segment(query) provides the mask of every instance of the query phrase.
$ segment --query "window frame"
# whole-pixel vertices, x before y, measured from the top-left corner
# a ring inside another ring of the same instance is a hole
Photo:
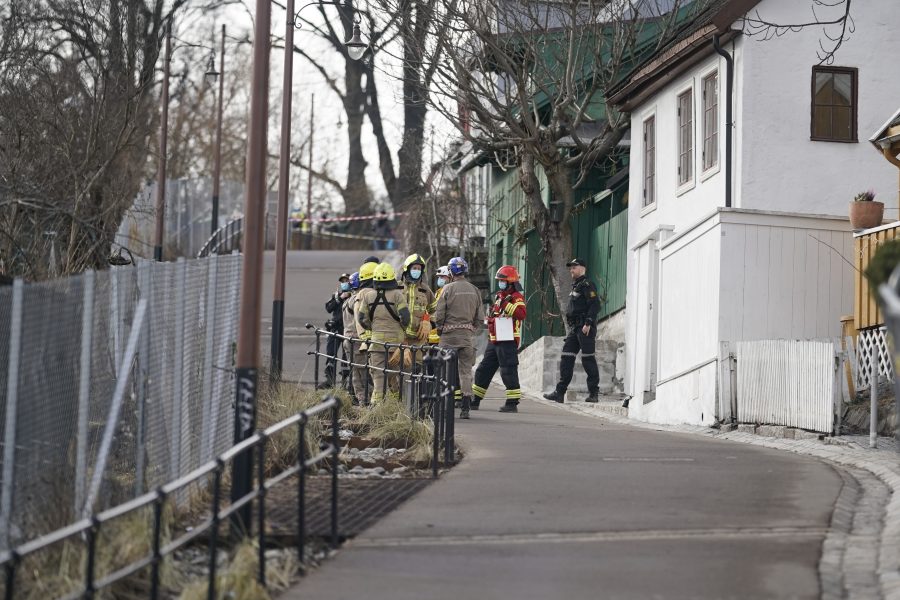
[[[716,67],[702,75],[700,80],[701,96],[701,111],[702,115],[701,128],[701,150],[700,155],[701,179],[708,177],[719,170],[720,160],[720,109],[720,102],[719,69]],[[715,79],[714,90],[715,94],[714,117],[712,121],[714,128],[713,136],[708,136],[707,125],[707,114],[710,108],[707,104],[707,84],[711,79]],[[713,153],[713,163],[706,165],[706,147],[708,138],[714,141],[715,149]]]
[[[676,137],[676,195],[680,195],[686,191],[692,189],[695,185],[697,175],[695,162],[696,154],[696,123],[694,111],[695,102],[694,82],[692,78],[689,84],[679,89],[676,93],[676,109],[675,113]],[[687,163],[690,168],[690,177],[682,181],[681,169],[682,151],[682,131],[687,131],[690,135],[690,150],[685,154],[689,157]],[[689,126],[684,129],[680,114],[682,99],[685,95],[689,95],[689,101],[687,107],[690,112],[689,117]]]
[[[656,113],[653,112],[643,117],[642,122],[642,144],[641,148],[642,154],[642,171],[641,175],[642,195],[642,204],[641,206],[642,214],[649,212],[655,208],[658,200],[658,170],[657,159],[658,155],[657,150],[657,126]],[[649,153],[647,143],[647,124],[652,121],[653,132],[652,159],[653,164],[652,181],[652,201],[647,203],[647,166]]]
[[[811,72],[810,121],[810,141],[845,143],[858,143],[858,107],[859,91],[858,68],[854,67],[827,66],[813,65]],[[816,77],[817,73],[842,74],[849,74],[851,78],[851,113],[852,133],[850,139],[843,139],[832,137],[816,136],[815,131],[816,103]]]

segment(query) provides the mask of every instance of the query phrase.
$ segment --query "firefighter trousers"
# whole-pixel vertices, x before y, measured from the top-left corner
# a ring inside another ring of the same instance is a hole
[[[350,389],[352,397],[360,404],[365,404],[367,400],[366,392],[371,390],[371,386],[368,380],[368,371],[366,367],[366,353],[361,350],[361,342],[352,342],[349,340],[344,340],[343,345],[347,360],[351,362],[350,373]]]
[[[494,376],[499,368],[502,381],[506,389],[506,404],[518,404],[521,397],[521,393],[518,374],[518,350],[515,341],[502,341],[495,343],[488,343],[482,360],[475,371],[472,389],[474,400],[477,403],[484,398]]]
[[[576,357],[580,350],[582,364],[587,375],[587,385],[589,393],[596,393],[599,388],[599,371],[595,356],[595,347],[596,325],[593,325],[586,336],[582,331],[582,327],[574,324],[564,340],[560,362],[560,379],[556,387],[556,391],[561,394],[565,393],[572,379]]]

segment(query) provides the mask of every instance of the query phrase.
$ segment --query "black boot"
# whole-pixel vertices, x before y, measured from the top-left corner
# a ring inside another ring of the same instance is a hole
[[[508,413],[517,413],[518,411],[517,407],[519,403],[506,403],[499,408],[499,412]]]
[[[588,403],[597,403],[599,400],[599,392],[597,391],[591,391],[588,396],[584,401]]]
[[[471,401],[471,410],[475,411],[479,410],[480,405],[480,401],[481,399],[473,397]]]
[[[543,394],[543,398],[560,403],[563,403],[565,394],[564,392],[559,392],[557,389],[552,392]]]
[[[461,402],[461,409],[459,417],[461,419],[470,419],[469,413],[470,409],[471,401],[470,397],[464,396]]]

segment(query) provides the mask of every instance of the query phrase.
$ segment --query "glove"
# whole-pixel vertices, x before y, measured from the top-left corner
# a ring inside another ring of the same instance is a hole
[[[429,320],[423,319],[420,324],[417,334],[417,337],[419,341],[424,343],[428,338],[432,330],[431,325]]]
[[[400,363],[400,358],[401,348],[395,348],[389,356],[388,362],[388,366],[392,368],[398,367]]]

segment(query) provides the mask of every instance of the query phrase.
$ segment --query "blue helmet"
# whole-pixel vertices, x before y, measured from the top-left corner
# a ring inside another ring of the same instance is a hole
[[[447,265],[452,275],[457,276],[468,272],[468,265],[464,258],[460,257],[454,257],[449,260],[448,265]]]
[[[350,275],[349,281],[351,289],[358,289],[360,285],[359,272],[355,272]]]

